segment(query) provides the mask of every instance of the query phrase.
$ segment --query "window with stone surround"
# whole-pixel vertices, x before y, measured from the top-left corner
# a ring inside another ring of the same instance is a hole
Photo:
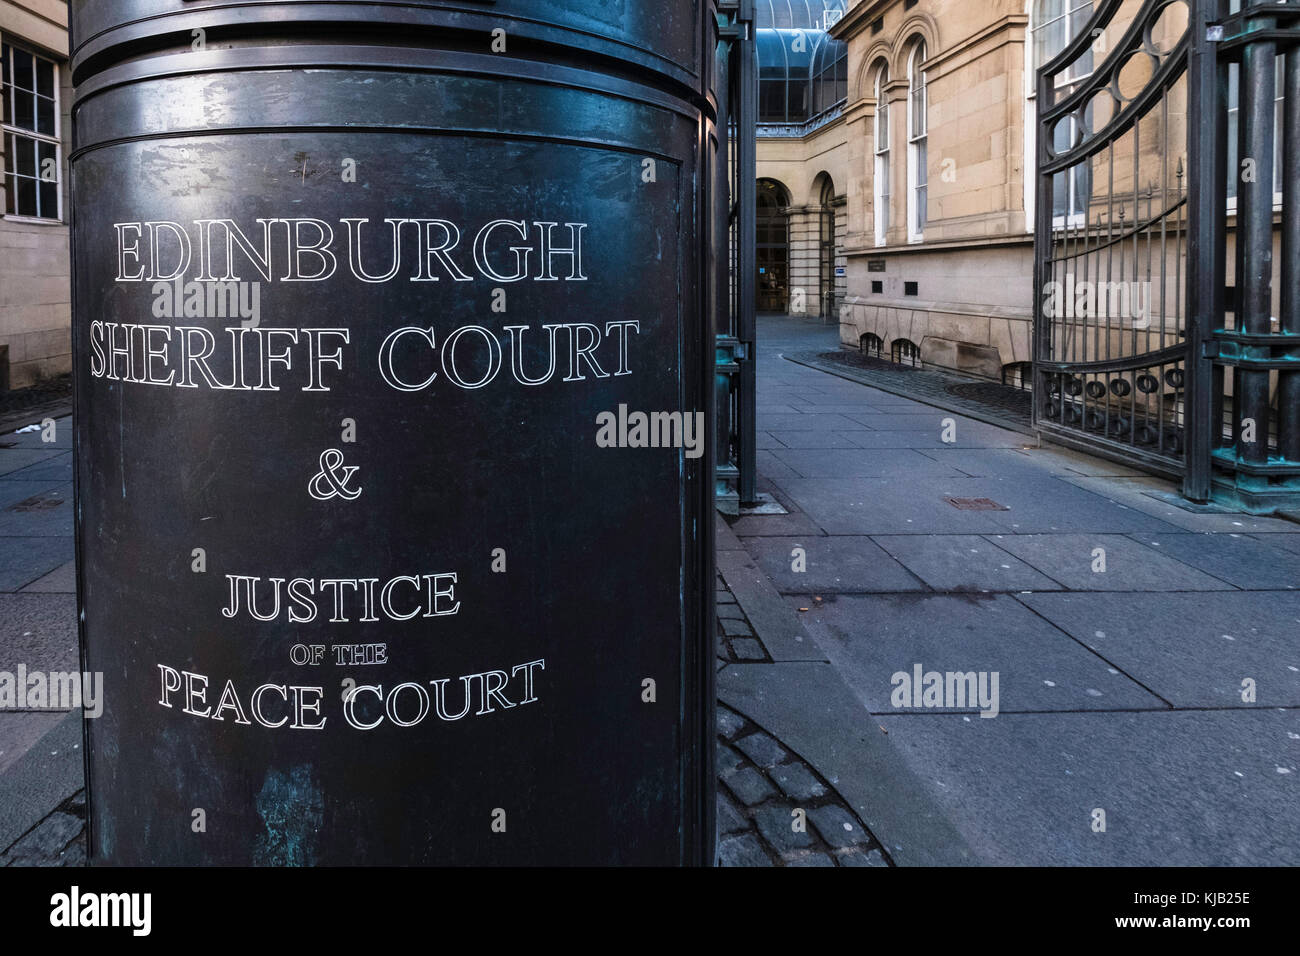
[[[928,97],[925,72],[922,66],[927,57],[925,41],[919,39],[914,42],[908,63],[909,96],[908,102],[908,240],[916,243],[923,239],[927,218],[928,186]]]
[[[875,89],[876,109],[874,121],[874,176],[873,180],[874,198],[875,242],[877,246],[884,246],[887,240],[891,197],[890,178],[890,152],[889,109],[886,88],[889,81],[887,64],[883,60],[875,71]]]
[[[1030,50],[1026,83],[1026,170],[1036,169],[1036,153],[1034,135],[1036,127],[1036,76],[1039,69],[1062,51],[1082,30],[1094,13],[1094,0],[1030,0]],[[1092,170],[1090,162],[1082,162],[1054,178],[1053,219],[1056,225],[1083,222],[1091,196]],[[1063,96],[1079,82],[1091,76],[1096,64],[1091,48],[1070,66],[1054,77],[1059,96]],[[1056,150],[1069,149],[1078,133],[1074,119],[1056,125]],[[1026,176],[1026,212],[1032,212],[1033,178]],[[1032,229],[1032,214],[1027,219],[1027,228]],[[1090,119],[1092,104],[1087,107]]]
[[[32,51],[8,42],[0,44],[0,128],[4,149],[4,215],[56,221],[61,220],[61,162],[59,84],[58,64]]]

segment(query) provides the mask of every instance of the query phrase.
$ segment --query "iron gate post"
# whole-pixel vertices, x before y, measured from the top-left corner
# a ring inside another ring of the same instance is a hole
[[[1220,20],[1222,0],[1192,0],[1190,11],[1191,44],[1189,58],[1188,115],[1198,119],[1188,124],[1188,314],[1186,331],[1188,346],[1188,386],[1186,398],[1186,467],[1182,494],[1192,501],[1204,503],[1211,498],[1211,454],[1219,445],[1223,419],[1215,417],[1214,394],[1213,331],[1220,326],[1224,310],[1226,252],[1225,223],[1227,167],[1226,126],[1228,76],[1226,63],[1221,63],[1209,28]]]

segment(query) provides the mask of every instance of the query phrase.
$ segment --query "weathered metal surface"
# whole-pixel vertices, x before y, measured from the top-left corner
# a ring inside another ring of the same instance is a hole
[[[712,859],[712,330],[702,264],[710,199],[699,159],[710,141],[712,23],[697,2],[248,3],[135,0],[74,3],[75,150],[72,160],[79,582],[84,668],[105,673],[105,714],[87,724],[91,851],[100,862],[281,864],[698,863]],[[624,425],[619,448],[598,440],[598,416],[672,411],[699,428],[696,447],[640,447]]]

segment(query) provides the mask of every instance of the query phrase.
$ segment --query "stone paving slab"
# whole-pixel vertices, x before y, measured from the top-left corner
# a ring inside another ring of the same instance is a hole
[[[32,454],[40,456],[36,461],[24,467],[0,475],[0,481],[11,480],[35,481],[57,483],[64,483],[73,481],[73,457],[71,452],[56,450],[48,452],[30,452],[26,449],[14,449],[0,452],[0,471],[12,462],[8,456]]]
[[[0,711],[0,776],[64,719],[66,712],[58,711],[38,712],[34,711]],[[8,669],[8,664],[0,664],[0,670]]]
[[[927,586],[870,539],[847,537],[754,538],[747,541],[746,548],[761,570],[782,593],[822,594],[864,592],[925,591]],[[802,570],[796,570],[795,549],[802,549]]]
[[[1300,707],[1300,593],[1234,592],[1195,594],[1036,594],[1018,596],[1019,600],[1176,707],[1244,707],[1242,680],[1250,677],[1255,683],[1258,706]]]
[[[24,664],[29,670],[64,671],[79,669],[76,599],[74,594],[0,594],[0,670],[14,672],[18,664]]]
[[[1107,497],[1130,508],[1156,517],[1170,526],[1169,530],[1182,530],[1206,533],[1225,533],[1288,532],[1296,530],[1296,523],[1281,518],[1254,516],[1238,513],[1196,513],[1151,497],[1146,493],[1153,491],[1168,492],[1175,487],[1172,483],[1155,477],[1132,478],[1076,477],[1061,476],[1059,480]]]
[[[0,509],[8,509],[41,494],[63,488],[65,483],[55,480],[36,481],[30,480],[11,480],[0,481]]]
[[[785,515],[765,515],[743,516],[731,523],[732,530],[739,538],[771,536],[820,536],[824,534],[820,527],[805,515],[797,511],[793,511]]]
[[[43,820],[84,786],[83,721],[80,710],[65,715],[0,776],[0,850],[6,849]]]
[[[773,433],[759,429],[756,433],[755,447],[757,451],[766,450],[773,450],[788,447]],[[824,433],[830,435],[835,433]]]
[[[72,551],[71,538],[45,536],[47,537],[0,537],[0,592],[11,592],[20,590],[65,564]]]
[[[775,456],[773,450],[758,450],[756,454],[756,464],[763,474],[773,479],[786,478],[796,478],[801,477],[798,472]]]
[[[806,414],[792,414],[759,415],[757,421],[757,428],[769,431],[808,430],[863,431],[870,430],[867,426],[846,416],[837,414],[819,414],[814,412]]]
[[[720,515],[715,515],[715,546],[717,551],[727,551],[742,550],[743,546],[733,532],[730,527]]]
[[[991,721],[934,715],[876,717],[933,799],[982,862],[1004,865],[1195,866],[1300,865],[1300,712],[1272,710],[1113,713],[1005,714]],[[1093,810],[1105,810],[1106,832],[1092,832]]]
[[[0,480],[21,479],[33,479],[32,475],[22,473],[70,453],[61,449],[55,448],[5,447],[13,439],[0,434]],[[41,480],[39,475],[34,480]]]
[[[936,449],[923,449],[919,453],[969,477],[991,477],[1013,475],[1022,475],[1040,477],[1052,474],[1051,462],[1021,448],[964,448],[946,446]]]
[[[1194,591],[1234,590],[1232,585],[1172,558],[1163,551],[1140,544],[1141,538],[1109,534],[1074,534],[994,535],[990,541],[1071,590],[1108,591]]]
[[[8,537],[29,537],[44,536],[71,537],[73,533],[73,495],[71,482],[46,485],[46,490],[38,493],[39,501],[24,505],[25,499],[0,509],[0,539]],[[6,485],[20,483],[0,481],[0,489]]]
[[[1260,533],[1251,536],[1255,539],[1273,548],[1279,548],[1300,554],[1300,531],[1292,533]]]
[[[864,478],[805,478],[773,477],[774,484],[829,534],[975,533],[1003,531],[1017,533],[1085,531],[1096,533],[1169,532],[1174,527],[1159,519],[1054,477],[1025,475],[1008,478],[936,477],[919,475],[906,481]],[[1008,511],[957,511],[945,498],[990,498]]]
[[[778,661],[824,661],[826,656],[806,635],[772,584],[751,560],[743,562],[734,562],[731,566],[718,568],[722,577],[773,660]],[[743,556],[747,552],[734,552]]]
[[[1174,534],[1132,535],[1134,539],[1149,547],[1243,589],[1262,590],[1300,590],[1300,554],[1275,547],[1245,535],[1219,534],[1209,537],[1203,534],[1173,533]]]
[[[954,482],[927,481],[905,482],[894,479],[776,479],[775,484],[825,533],[833,535],[856,535],[922,533],[975,533],[1003,531],[1004,527],[986,512],[958,511],[942,499],[944,495],[962,494]],[[977,479],[960,479],[963,484]],[[984,494],[977,488],[972,494]]]
[[[898,865],[967,865],[979,861],[930,794],[924,780],[929,774],[915,770],[829,665],[822,663],[787,663],[762,667],[728,668],[718,675],[719,699],[754,719],[808,762],[838,792]]]
[[[1003,595],[900,595],[834,596],[802,613],[800,621],[860,699],[875,714],[954,712],[976,714],[979,706],[919,708],[905,702],[904,708],[893,707],[893,674],[912,675],[917,664],[925,672],[999,673],[999,706],[1001,713],[1164,708],[1168,705],[1013,598]]]
[[[1058,590],[1061,585],[982,536],[974,535],[881,535],[871,539],[933,590],[948,592],[1007,592],[1027,590]]]
[[[839,433],[851,439],[857,447],[872,449],[892,449],[901,448],[924,449],[958,449],[965,448],[976,449],[986,447],[984,443],[971,436],[960,435],[956,442],[950,444],[943,441],[941,430],[913,431],[895,430],[897,431],[858,431]],[[1006,447],[1010,449],[1021,447],[1014,443],[1007,443]]]
[[[71,450],[73,431],[71,415],[55,418],[55,440],[49,443],[44,440],[44,431],[40,430],[20,433],[13,431],[0,435],[0,440],[11,447],[26,448]]]
[[[773,456],[805,478],[934,477],[958,477],[959,472],[914,450],[903,449],[865,450],[856,449],[792,449],[773,451]]]
[[[767,446],[768,450],[789,449],[825,449],[860,448],[850,437],[853,433],[822,430],[818,431],[797,431],[785,430],[766,433],[776,442]]]

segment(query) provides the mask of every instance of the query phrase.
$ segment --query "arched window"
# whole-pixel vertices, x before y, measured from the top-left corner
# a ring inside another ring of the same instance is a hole
[[[774,180],[760,179],[757,184],[756,231],[757,307],[760,312],[786,312],[788,302],[789,242],[787,208],[790,204],[790,196],[784,186]]]
[[[836,305],[836,288],[835,269],[836,247],[836,214],[834,205],[835,193],[833,182],[827,175],[823,182],[820,195],[819,230],[819,279],[820,311],[821,317],[830,317],[835,315]]]
[[[1094,14],[1094,0],[1029,0],[1030,21],[1029,68],[1027,72],[1026,150],[1026,170],[1036,169],[1037,106],[1036,101],[1037,71],[1070,44]],[[1056,175],[1054,183],[1053,218],[1060,226],[1069,221],[1083,221],[1091,196],[1091,162],[1085,161]],[[1058,97],[1092,74],[1095,64],[1092,50],[1088,50],[1070,66],[1055,77]],[[1054,149],[1069,150],[1078,133],[1076,121],[1072,118],[1056,125]],[[1027,228],[1031,229],[1034,194],[1033,176],[1026,176]],[[1090,120],[1092,106],[1087,107]]]
[[[882,61],[875,74],[875,89],[876,109],[874,123],[875,162],[874,169],[874,197],[875,243],[879,247],[886,244],[889,226],[889,208],[891,199],[890,176],[890,130],[889,107],[886,90],[889,80],[887,63]]]
[[[908,64],[909,99],[908,111],[908,238],[910,242],[922,241],[927,218],[928,186],[927,154],[928,138],[928,98],[925,73],[922,66],[928,54],[924,40],[917,40],[912,49]]]
[[[922,366],[920,347],[910,340],[906,339],[896,339],[891,342],[891,361],[895,364],[899,364],[914,367]]]

